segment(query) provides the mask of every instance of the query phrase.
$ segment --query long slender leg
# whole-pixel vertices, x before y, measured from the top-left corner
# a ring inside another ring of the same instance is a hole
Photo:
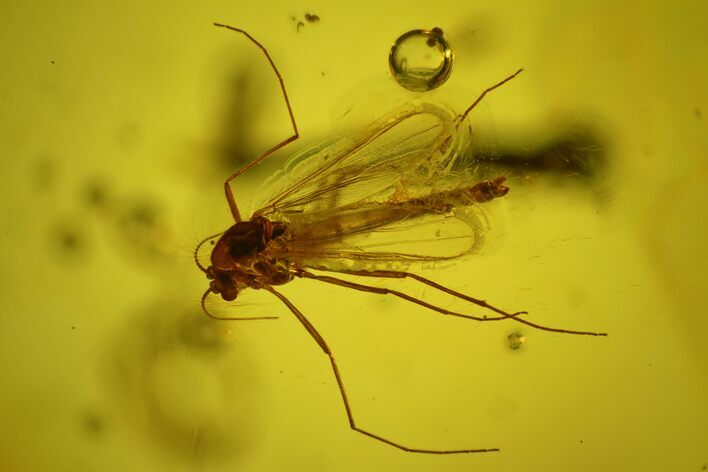
[[[407,452],[442,455],[447,454],[476,453],[489,452],[498,452],[499,448],[481,449],[447,450],[437,450],[421,449],[408,447],[367,431],[356,425],[339,368],[333,355],[325,340],[303,314],[283,295],[278,292],[270,286],[263,287],[272,293],[283,302],[299,321],[328,357],[339,388],[349,423],[351,429],[371,438]]]
[[[517,316],[526,312],[518,312],[513,314],[509,314],[498,309],[494,308],[489,305],[489,308],[504,315],[500,317],[477,317],[448,310],[426,302],[399,291],[391,289],[371,286],[352,282],[328,276],[322,276],[310,273],[306,271],[300,271],[297,275],[305,278],[309,278],[332,284],[349,288],[360,291],[382,294],[389,294],[403,299],[440,313],[446,315],[480,321],[496,321],[508,318],[523,324],[545,331],[569,334],[597,336],[607,336],[607,333],[603,333],[569,330],[557,328],[546,327],[526,320]],[[487,307],[486,302],[472,298],[457,292],[445,288],[440,285],[421,277],[412,274],[402,273],[408,275],[396,275],[395,278],[401,278],[409,276],[429,285],[476,304]],[[374,272],[370,272],[366,274],[359,274],[351,273],[354,275],[369,275]]]
[[[516,71],[515,73],[498,83],[484,90],[472,104],[458,117],[458,121],[457,126],[459,127],[460,123],[462,123],[470,112],[482,101],[486,94],[494,90],[503,85],[514,78],[524,70],[521,68]]]
[[[517,316],[521,314],[527,314],[527,311],[521,311],[511,314],[486,302],[485,300],[478,299],[450,289],[433,281],[418,275],[404,271],[382,270],[364,271],[366,270],[334,270],[323,267],[315,267],[315,269],[323,271],[341,273],[351,275],[367,277],[394,278],[400,279],[407,278],[413,279],[456,297],[498,313],[501,317],[483,317],[478,320],[489,321],[500,320]],[[479,319],[474,317],[470,317],[474,319]]]
[[[230,183],[236,177],[253,167],[278,150],[299,138],[299,134],[294,116],[284,82],[280,73],[265,47],[247,32],[241,29],[227,25],[218,23],[214,23],[215,26],[225,28],[243,34],[262,51],[279,81],[281,90],[288,110],[293,129],[293,135],[261,154],[244,166],[229,176],[224,184],[226,197],[234,220],[238,222],[242,220],[233,193]]]

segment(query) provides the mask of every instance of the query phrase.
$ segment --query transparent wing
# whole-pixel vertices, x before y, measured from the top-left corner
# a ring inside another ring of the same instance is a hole
[[[436,204],[421,205],[408,202],[396,203],[387,202],[379,203],[373,202],[294,216],[289,224],[285,237],[287,242],[280,252],[276,247],[272,254],[277,257],[286,257],[304,267],[325,267],[331,269],[367,270],[387,268],[403,269],[414,263],[430,263],[450,260],[478,252],[482,247],[490,226],[489,213],[486,206],[472,203],[452,202],[447,208]]]
[[[405,108],[379,121],[364,132],[349,138],[341,138],[310,149],[291,158],[283,171],[275,175],[267,185],[277,182],[282,188],[258,210],[253,214],[288,222],[293,215],[315,212],[357,204],[388,201],[404,192],[414,198],[416,192],[426,193],[425,185],[410,185],[432,179],[449,171],[458,155],[457,149],[459,145],[454,128],[454,115],[445,109],[428,104],[416,107]]]
[[[269,250],[272,256],[288,258],[305,267],[318,267],[358,269],[407,266],[415,262],[433,262],[453,259],[476,252],[481,248],[490,226],[488,203],[480,204],[466,191],[479,181],[473,174],[452,171],[467,137],[456,132],[453,113],[432,105],[423,105],[416,108],[406,108],[378,122],[364,133],[352,138],[343,138],[310,149],[292,158],[283,171],[275,175],[265,186],[281,185],[281,189],[253,214],[286,223],[287,229],[281,244],[272,245]]]

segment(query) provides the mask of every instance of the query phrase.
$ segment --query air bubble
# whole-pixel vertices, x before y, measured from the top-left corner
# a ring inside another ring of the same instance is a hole
[[[436,27],[430,30],[419,29],[406,32],[397,39],[391,48],[389,55],[389,67],[394,78],[400,85],[409,90],[417,92],[429,91],[439,87],[447,80],[452,70],[454,56],[450,45],[444,37],[442,29]]]

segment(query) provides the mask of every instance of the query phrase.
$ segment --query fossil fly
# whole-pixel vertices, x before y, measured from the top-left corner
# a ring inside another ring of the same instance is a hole
[[[297,319],[327,357],[338,386],[350,428],[373,439],[408,452],[435,454],[494,452],[499,448],[438,450],[409,447],[364,429],[357,425],[335,357],[329,345],[305,315],[275,287],[303,278],[360,291],[393,296],[445,315],[487,322],[509,319],[540,330],[571,334],[601,336],[606,334],[541,326],[522,317],[526,312],[511,313],[408,271],[412,264],[454,260],[477,251],[484,232],[484,205],[507,194],[504,176],[475,182],[469,173],[454,171],[453,165],[460,155],[458,129],[467,116],[488,93],[516,77],[522,69],[485,90],[462,114],[456,116],[435,106],[420,105],[402,108],[376,123],[359,135],[312,149],[292,158],[280,177],[284,187],[264,203],[247,219],[242,218],[230,184],[234,179],[300,137],[282,77],[266,48],[246,31],[227,25],[214,23],[220,27],[240,33],[260,49],[277,77],[293,129],[292,135],[258,156],[226,179],[224,189],[234,223],[229,229],[201,241],[195,251],[195,261],[210,281],[200,303],[207,316],[222,320],[271,319],[275,317],[221,317],[209,312],[205,301],[213,293],[228,302],[235,301],[242,290],[265,290],[281,301]],[[451,311],[400,291],[363,283],[367,278],[390,279],[411,279],[486,310],[490,315],[479,316]],[[206,242],[213,243],[209,263],[200,263],[198,253]],[[362,282],[355,282],[335,274],[345,274]]]

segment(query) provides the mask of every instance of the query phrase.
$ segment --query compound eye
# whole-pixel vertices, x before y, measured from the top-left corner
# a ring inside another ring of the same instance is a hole
[[[220,295],[226,301],[231,301],[235,300],[238,294],[238,288],[232,279],[226,273],[216,273],[214,279],[210,281],[209,287],[212,292]]]
[[[232,301],[236,299],[238,294],[238,287],[230,281],[225,284],[221,284],[220,289],[220,294],[223,300],[228,301]]]

